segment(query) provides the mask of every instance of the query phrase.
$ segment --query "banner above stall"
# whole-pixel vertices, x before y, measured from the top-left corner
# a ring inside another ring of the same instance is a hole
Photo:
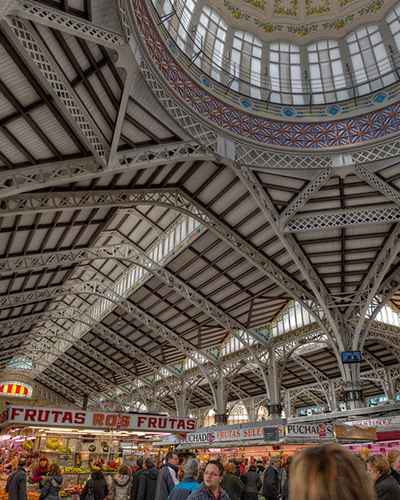
[[[180,434],[194,431],[196,427],[196,418],[173,417],[161,415],[113,413],[97,412],[78,410],[68,410],[37,407],[29,407],[10,405],[0,413],[0,419],[1,425],[13,424],[35,426],[86,429],[96,430],[97,429],[105,429],[127,431],[136,431],[167,432]]]

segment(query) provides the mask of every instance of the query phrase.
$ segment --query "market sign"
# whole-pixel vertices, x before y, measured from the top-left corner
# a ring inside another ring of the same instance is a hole
[[[289,438],[312,439],[333,439],[333,429],[331,425],[321,424],[287,424],[286,431],[286,437]]]
[[[366,440],[377,440],[377,434],[375,428],[368,428],[352,426],[342,425],[336,425],[335,423],[334,427],[335,437],[338,439],[346,440],[347,439],[352,440],[356,440],[358,439],[363,441]]]
[[[400,415],[392,416],[380,417],[369,419],[344,422],[345,425],[355,426],[368,427],[387,427],[400,426]]]
[[[242,429],[222,430],[210,432],[190,433],[187,434],[186,439],[182,444],[192,445],[205,443],[210,445],[215,442],[219,443],[224,442],[238,441],[256,439],[262,440],[264,437],[264,426],[260,426],[256,427],[246,428]],[[279,437],[284,437],[284,426],[280,425],[275,426],[268,426],[270,427],[274,427],[278,429]]]
[[[125,431],[158,431],[176,433],[182,433],[195,430],[196,426],[196,419],[184,417],[172,417],[161,415],[137,414],[123,414],[75,410],[67,410],[38,407],[28,407],[11,405],[1,412],[0,420],[3,426],[6,424],[33,425],[40,426],[97,429],[117,429],[117,427]]]
[[[275,442],[279,440],[279,432],[277,428],[271,427],[264,427],[264,441],[269,442]]]

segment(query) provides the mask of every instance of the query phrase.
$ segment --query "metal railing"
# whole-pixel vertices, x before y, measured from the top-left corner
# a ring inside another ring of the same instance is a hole
[[[179,0],[174,4],[169,0],[155,0],[152,4],[158,26],[163,25],[166,33],[173,39],[187,62],[186,66],[191,67],[194,63],[204,75],[212,78],[211,72],[204,72],[204,66],[209,66],[219,77],[218,83],[226,87],[226,94],[234,88],[238,93],[246,96],[266,102],[268,107],[269,103],[305,106],[329,105],[349,100],[354,100],[356,107],[358,98],[374,93],[400,81],[400,54],[389,47],[391,53],[384,59],[371,66],[358,71],[352,71],[347,63],[343,67],[344,73],[327,78],[312,79],[308,77],[308,68],[304,72],[304,78],[298,80],[278,78],[249,71],[249,69],[232,62],[230,57],[231,47],[226,54],[220,53],[203,39],[197,36],[197,25],[185,14],[184,3]],[[184,40],[184,47],[180,46],[179,40]]]

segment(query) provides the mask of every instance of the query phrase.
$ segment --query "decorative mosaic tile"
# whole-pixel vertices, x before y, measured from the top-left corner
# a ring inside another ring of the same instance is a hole
[[[282,114],[289,118],[297,116],[296,115],[296,110],[292,108],[282,108]]]
[[[327,108],[326,107],[326,111],[327,115],[336,116],[337,114],[341,114],[342,111],[340,106],[338,105],[334,105]]]
[[[240,104],[244,107],[248,109],[251,109],[253,106],[252,102],[248,99],[244,98],[240,100]]]
[[[151,374],[147,374],[142,377],[152,384],[155,382],[156,374],[154,373],[149,373]]]
[[[376,103],[381,103],[385,100],[386,100],[388,96],[386,92],[381,92],[372,97],[372,101]]]
[[[180,69],[167,51],[148,16],[143,0],[133,0],[134,10],[139,28],[145,41],[149,53],[165,78],[190,106],[201,114],[212,123],[220,126],[229,131],[256,141],[275,146],[312,149],[350,145],[364,142],[391,134],[400,130],[400,104],[396,103],[388,107],[356,118],[326,123],[286,123],[254,116],[243,111],[239,111],[207,93],[206,89],[198,89],[194,81]],[[360,124],[364,119],[366,126],[360,129]],[[190,96],[190,92],[197,96],[196,101]]]
[[[179,373],[182,373],[184,366],[187,361],[187,358],[185,358],[185,359],[178,362],[173,363],[169,365],[172,368]]]

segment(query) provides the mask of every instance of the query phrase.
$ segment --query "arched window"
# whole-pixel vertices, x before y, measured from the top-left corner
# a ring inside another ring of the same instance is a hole
[[[349,97],[347,90],[338,91],[338,89],[344,89],[346,85],[338,42],[333,40],[322,40],[311,44],[307,47],[309,63],[311,91],[318,95],[313,95],[313,103],[318,104],[322,103],[348,99]]]
[[[187,40],[188,36],[187,34],[191,29],[191,21],[194,10],[196,4],[196,0],[164,0],[161,16],[165,16],[166,18],[164,24],[170,34],[182,51],[186,52],[187,48]],[[176,15],[172,15],[168,17],[174,10],[176,11]]]
[[[223,54],[228,26],[221,16],[208,7],[204,7],[196,31],[196,45],[195,52],[201,48],[203,52],[199,56],[196,60],[196,64],[200,67],[213,78],[220,81],[221,69],[223,62]]]
[[[5,383],[0,386],[0,394],[3,395],[26,396],[28,396],[32,391],[31,387],[15,382],[7,382],[9,383]]]
[[[259,99],[261,96],[260,90],[261,80],[261,68],[262,42],[255,36],[247,32],[239,30],[235,32],[231,58],[231,74],[244,81],[239,82],[235,80],[232,85],[232,89],[246,94]],[[250,86],[245,82],[249,82]]]
[[[271,96],[271,102],[290,104],[304,104],[304,99],[302,93],[301,71],[300,60],[300,50],[297,45],[286,42],[275,42],[270,44],[270,61],[269,66],[270,86],[272,91]]]
[[[400,53],[400,3],[389,15],[386,20],[388,24],[396,44],[397,48],[397,49]]]
[[[354,71],[355,83],[358,84],[358,94],[363,95],[381,88],[394,82],[394,76],[390,73],[383,77],[380,77],[391,71],[390,63],[378,28],[375,24],[359,29],[348,36],[347,41]]]

